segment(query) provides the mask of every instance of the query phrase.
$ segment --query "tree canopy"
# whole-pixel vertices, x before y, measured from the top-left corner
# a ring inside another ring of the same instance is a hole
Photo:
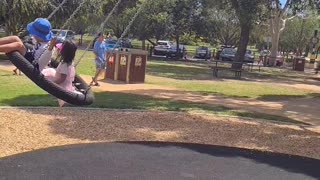
[[[308,43],[304,43],[312,30],[319,27],[319,19],[317,14],[320,8],[320,1],[316,0],[288,0],[282,5],[279,0],[121,0],[120,5],[105,26],[105,31],[112,32],[116,37],[120,37],[136,12],[141,3],[145,3],[144,9],[137,18],[129,32],[128,36],[142,40],[147,40],[154,43],[158,40],[163,39],[175,40],[178,44],[181,41],[185,43],[192,41],[196,41],[200,38],[204,41],[213,45],[223,44],[237,46],[238,50],[236,60],[242,61],[248,44],[255,45],[262,45],[264,36],[274,36],[274,40],[272,44],[273,51],[278,51],[279,49],[277,45],[280,44],[280,49],[299,49],[302,51],[307,48]],[[50,20],[53,27],[58,28],[62,26],[70,16],[79,6],[84,1],[83,5],[77,13],[71,20],[67,28],[79,32],[83,32],[92,34],[96,32],[100,25],[119,0],[67,0],[65,4],[54,14]],[[7,34],[18,34],[25,29],[27,23],[38,17],[46,17],[54,11],[64,0],[5,0],[0,2],[0,27],[3,27]],[[305,20],[310,17],[314,17],[311,24],[311,20]],[[301,47],[293,47],[294,44],[300,44]],[[302,23],[306,25],[301,31]],[[293,41],[291,37],[299,37]]]

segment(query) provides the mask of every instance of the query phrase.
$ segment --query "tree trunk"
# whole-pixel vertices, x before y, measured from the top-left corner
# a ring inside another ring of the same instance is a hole
[[[270,32],[271,36],[271,45],[272,43],[271,50],[268,65],[270,66],[274,66],[275,64],[276,59],[278,52],[279,41],[280,35],[280,21],[282,17],[282,15],[280,15],[277,13],[274,17],[274,18],[270,20],[271,24]]]
[[[157,44],[155,43],[149,39],[145,39],[152,44],[154,46]]]
[[[303,34],[304,32],[306,20],[304,18],[302,21],[301,30],[299,34],[299,38],[298,36],[299,40],[298,48],[299,50],[299,56],[302,56],[303,51],[303,47],[302,46],[304,42]]]
[[[309,42],[306,46],[305,52],[304,55],[306,58],[308,55],[310,50],[310,46]]]
[[[146,50],[146,45],[145,47],[146,42],[145,44],[146,40],[142,40],[142,50]]]
[[[247,47],[249,41],[250,29],[250,24],[244,23],[242,23],[241,26],[241,32],[239,45],[235,58],[234,62],[243,62],[245,55]],[[232,68],[236,69],[240,69],[242,68],[242,64],[232,64]]]
[[[180,51],[179,47],[180,43],[180,36],[178,35],[176,35],[176,43],[177,47],[176,50],[176,59],[179,60],[180,58]]]
[[[81,31],[80,42],[81,47],[82,46],[83,40],[83,33]]]

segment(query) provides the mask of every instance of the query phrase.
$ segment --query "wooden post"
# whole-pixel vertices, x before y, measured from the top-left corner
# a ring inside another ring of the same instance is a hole
[[[119,51],[116,51],[115,60],[114,62],[115,64],[114,79],[114,80],[118,80],[118,76],[119,66],[119,60],[120,56],[119,55]]]
[[[126,79],[126,83],[129,83],[130,81],[130,73],[131,59],[131,53],[128,54],[127,66]]]

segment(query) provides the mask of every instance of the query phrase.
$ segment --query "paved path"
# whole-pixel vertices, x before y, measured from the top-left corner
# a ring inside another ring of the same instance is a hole
[[[68,180],[77,179],[89,179],[93,180],[106,179],[151,179],[155,180],[159,179],[207,179],[228,180],[239,179],[237,180],[259,179],[308,180],[315,180],[320,178],[319,165],[320,167],[320,160],[272,153],[265,153],[257,151],[208,145],[192,144],[165,143],[145,142],[132,142],[130,143],[108,143],[76,145],[49,148],[6,157],[0,159],[0,180],[47,179],[64,179]]]
[[[316,129],[320,131],[320,112],[318,107],[320,103],[320,98],[300,98],[282,99],[275,101],[258,100],[251,98],[243,98],[227,97],[212,95],[204,95],[200,93],[194,92],[188,92],[181,90],[159,86],[146,84],[125,84],[113,81],[100,80],[101,86],[96,88],[107,91],[128,93],[142,95],[151,96],[161,98],[166,98],[178,100],[188,100],[186,101],[205,103],[215,105],[220,105],[237,109],[246,110],[250,111],[270,114],[275,115],[284,116],[300,121],[310,124],[315,126]],[[14,68],[10,62],[11,61],[0,61],[0,69],[11,71]],[[82,75],[81,77],[86,81],[89,82],[91,81],[91,76]]]

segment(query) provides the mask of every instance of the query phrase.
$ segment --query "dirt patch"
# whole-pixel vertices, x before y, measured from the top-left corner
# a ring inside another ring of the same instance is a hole
[[[305,156],[320,159],[320,133],[312,132],[305,128],[293,125],[275,124],[267,122],[220,117],[197,114],[191,114],[174,112],[120,111],[57,109],[0,109],[0,157],[3,157],[24,152],[56,146],[84,143],[122,141],[156,141],[196,143],[238,147]]]

